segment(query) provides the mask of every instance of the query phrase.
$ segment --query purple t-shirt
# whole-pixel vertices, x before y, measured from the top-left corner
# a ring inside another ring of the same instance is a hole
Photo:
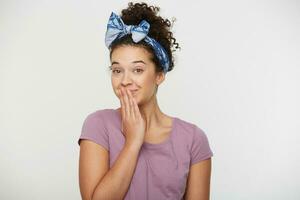
[[[144,142],[140,150],[135,171],[128,190],[124,199],[129,200],[181,200],[185,192],[188,174],[190,167],[194,164],[209,158],[213,156],[213,152],[211,151],[207,137],[203,130],[196,125],[173,116],[173,121],[171,133],[167,139],[160,143],[156,144]],[[125,138],[121,131],[121,114],[115,109],[102,109],[91,113],[87,116],[83,124],[80,137],[77,142],[80,146],[80,139],[88,139],[102,146],[109,151],[110,163],[110,167],[114,164],[125,142]]]

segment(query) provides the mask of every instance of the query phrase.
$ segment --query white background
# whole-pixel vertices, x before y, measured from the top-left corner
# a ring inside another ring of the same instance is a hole
[[[300,1],[250,1],[218,0],[213,1],[146,1],[161,7],[161,16],[176,19],[173,29],[174,35],[182,48],[176,55],[174,71],[168,73],[165,81],[160,87],[157,95],[160,106],[163,112],[197,124],[207,135],[214,154],[212,161],[211,200],[300,200],[300,136],[300,94]],[[109,55],[104,43],[106,24],[112,10],[117,13],[127,6],[128,1],[57,0],[25,1],[1,0],[0,5],[0,132],[1,136],[0,155],[0,200],[27,200],[80,199],[78,176],[79,147],[77,143],[83,121],[88,114],[99,109],[119,107],[119,102],[112,90],[108,68],[109,64]]]

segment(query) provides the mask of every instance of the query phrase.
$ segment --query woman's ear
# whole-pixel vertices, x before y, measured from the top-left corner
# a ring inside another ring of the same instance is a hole
[[[156,77],[156,84],[159,85],[164,81],[165,77],[165,73],[161,72],[158,72],[157,76]]]

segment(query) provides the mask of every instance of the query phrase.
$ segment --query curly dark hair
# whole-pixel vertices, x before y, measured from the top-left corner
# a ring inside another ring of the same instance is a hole
[[[173,53],[177,49],[181,49],[173,36],[173,34],[170,30],[172,25],[169,19],[164,19],[160,16],[156,15],[160,9],[160,8],[156,6],[148,6],[147,3],[141,2],[143,3],[137,3],[129,2],[127,8],[122,10],[120,16],[126,25],[138,25],[142,20],[146,20],[150,24],[150,28],[148,34],[148,36],[154,39],[161,44],[161,45],[166,51],[169,58],[170,64],[168,70],[168,72],[172,70],[174,66],[174,58]],[[159,72],[163,71],[163,67],[160,64],[158,59],[155,55],[154,51],[150,45],[149,45],[143,40],[137,43],[134,42],[131,37],[131,34],[130,34],[118,39],[117,39],[111,44],[110,49],[110,59],[114,49],[119,46],[125,45],[129,45],[133,46],[142,47],[148,51],[152,55],[151,60],[155,63],[156,67],[155,71]],[[175,19],[171,20],[174,24]]]

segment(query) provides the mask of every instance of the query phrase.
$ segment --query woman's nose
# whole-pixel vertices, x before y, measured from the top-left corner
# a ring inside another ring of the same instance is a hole
[[[128,73],[124,73],[124,77],[123,75],[121,82],[123,86],[124,84],[124,86],[128,84],[132,83],[132,81],[130,75]]]

